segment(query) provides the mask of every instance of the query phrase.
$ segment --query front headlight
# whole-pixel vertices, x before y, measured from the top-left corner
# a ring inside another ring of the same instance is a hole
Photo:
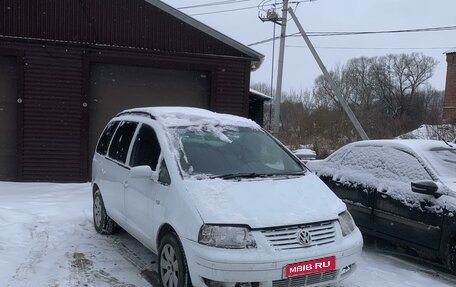
[[[338,218],[342,231],[343,236],[346,236],[353,232],[356,226],[352,217],[348,211],[344,211],[343,213],[339,214],[339,218]]]
[[[221,248],[236,249],[255,248],[256,244],[254,239],[250,231],[247,227],[224,226],[210,225],[203,225],[200,230],[198,240],[200,244]]]

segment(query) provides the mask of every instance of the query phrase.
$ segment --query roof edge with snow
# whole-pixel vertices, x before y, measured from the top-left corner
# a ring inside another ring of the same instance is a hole
[[[192,17],[191,17],[175,8],[159,0],[145,0],[145,1],[158,8],[177,18],[182,21],[207,34],[234,48],[243,53],[253,58],[252,65],[252,70],[255,70],[259,68],[264,59],[264,55],[235,40],[220,32],[206,25]]]
[[[272,100],[272,97],[258,91],[251,88],[250,88],[249,92],[254,96],[257,96],[255,97],[260,98],[266,101],[268,101]]]

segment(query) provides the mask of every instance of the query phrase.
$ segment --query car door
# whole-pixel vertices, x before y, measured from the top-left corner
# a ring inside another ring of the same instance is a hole
[[[113,137],[106,157],[105,166],[105,183],[101,192],[106,201],[105,204],[109,215],[118,223],[125,222],[124,197],[124,191],[127,178],[130,170],[126,162],[130,148],[132,139],[138,124],[134,122],[122,121],[119,125]]]
[[[378,148],[378,154],[381,154],[383,158],[383,169],[376,175],[383,181],[383,187],[377,189],[375,199],[374,217],[375,223],[375,228],[378,233],[394,238],[410,242],[410,243],[433,249],[439,249],[441,234],[441,229],[443,221],[442,203],[432,195],[425,195],[412,192],[411,187],[411,182],[424,180],[431,181],[433,180],[422,164],[413,154],[391,147]]]
[[[363,181],[366,177],[362,174],[368,173],[370,162],[361,160],[365,155],[357,147],[353,147],[347,150],[345,154],[340,160],[338,164],[338,171],[331,177],[325,179],[330,188],[334,191],[337,196],[343,200],[355,221],[355,222],[360,229],[365,232],[373,231],[374,223],[373,214],[375,190],[372,186]]]
[[[149,246],[153,242],[155,237],[154,218],[153,214],[154,210],[156,195],[158,189],[161,185],[157,182],[158,176],[157,167],[161,152],[161,148],[154,130],[150,125],[142,124],[138,132],[134,141],[130,158],[130,167],[145,166],[149,166],[155,175],[150,178],[134,178],[130,176],[127,179],[127,183],[125,193],[125,207],[128,225],[132,232],[144,243]]]

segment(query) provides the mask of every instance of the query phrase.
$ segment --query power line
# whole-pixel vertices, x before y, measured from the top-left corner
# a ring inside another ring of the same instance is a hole
[[[205,12],[200,13],[190,14],[190,16],[194,16],[207,15],[221,13],[238,11],[245,10],[254,9],[258,9],[258,5],[254,6],[250,6],[238,8],[222,10],[213,11]],[[299,0],[297,1],[290,1],[289,4],[297,4],[307,2],[313,2],[316,0]],[[267,4],[263,5],[266,7],[267,6],[269,7],[276,6],[275,4]]]
[[[395,30],[373,31],[362,31],[340,32],[309,32],[307,33],[309,37],[317,37],[338,36],[361,35],[385,34],[404,33],[425,32],[448,31],[456,30],[456,26],[444,26],[442,27],[421,28],[413,29]],[[260,45],[258,44],[268,43],[274,39],[270,38],[264,40],[252,43],[247,46]],[[287,37],[299,37],[299,32],[291,34],[285,36]]]
[[[317,46],[314,48],[325,49],[346,50],[436,50],[449,49],[453,49],[456,47],[346,47],[324,46]],[[287,47],[300,48],[307,48],[307,46],[301,45],[287,45]]]
[[[224,1],[211,2],[209,3],[201,4],[189,6],[180,7],[176,8],[181,10],[185,9],[200,8],[205,7],[216,6],[221,5],[234,4],[242,2],[248,2],[253,0],[226,0]]]
[[[190,14],[190,16],[196,16],[205,15],[221,13],[228,12],[238,11],[252,9],[257,8],[257,6],[248,6],[250,7],[237,8],[233,9],[229,9],[216,11],[206,12],[200,13]]]

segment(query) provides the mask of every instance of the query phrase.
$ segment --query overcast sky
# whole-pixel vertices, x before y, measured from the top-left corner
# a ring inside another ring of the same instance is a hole
[[[456,0],[320,0],[309,3],[299,3],[296,13],[306,32],[321,31],[369,31],[413,29],[456,25]],[[456,30],[450,31],[406,33],[398,34],[316,37],[310,38],[328,69],[344,64],[351,58],[363,56],[379,56],[391,53],[405,53],[418,52],[434,57],[439,63],[431,82],[434,87],[441,90],[445,88],[446,66],[444,53],[449,50],[456,50]],[[200,21],[246,45],[272,37],[274,23],[258,20],[258,8],[222,13],[192,16]],[[283,86],[285,90],[312,89],[314,80],[321,72],[307,48],[295,46],[305,46],[302,38],[288,37],[286,43]],[[260,69],[252,73],[252,83],[261,82],[271,83],[272,42],[251,47],[265,55],[265,60]],[[258,5],[262,0],[232,0],[233,4],[180,10],[189,15],[208,12],[241,8]],[[208,3],[219,2],[223,0],[163,0],[175,8]],[[298,31],[294,22],[289,21],[286,34],[294,33]],[[277,26],[277,36],[280,32],[280,26]],[[276,41],[276,53],[278,50],[278,41]],[[277,63],[277,54],[274,61]],[[276,81],[274,75],[274,87]]]

